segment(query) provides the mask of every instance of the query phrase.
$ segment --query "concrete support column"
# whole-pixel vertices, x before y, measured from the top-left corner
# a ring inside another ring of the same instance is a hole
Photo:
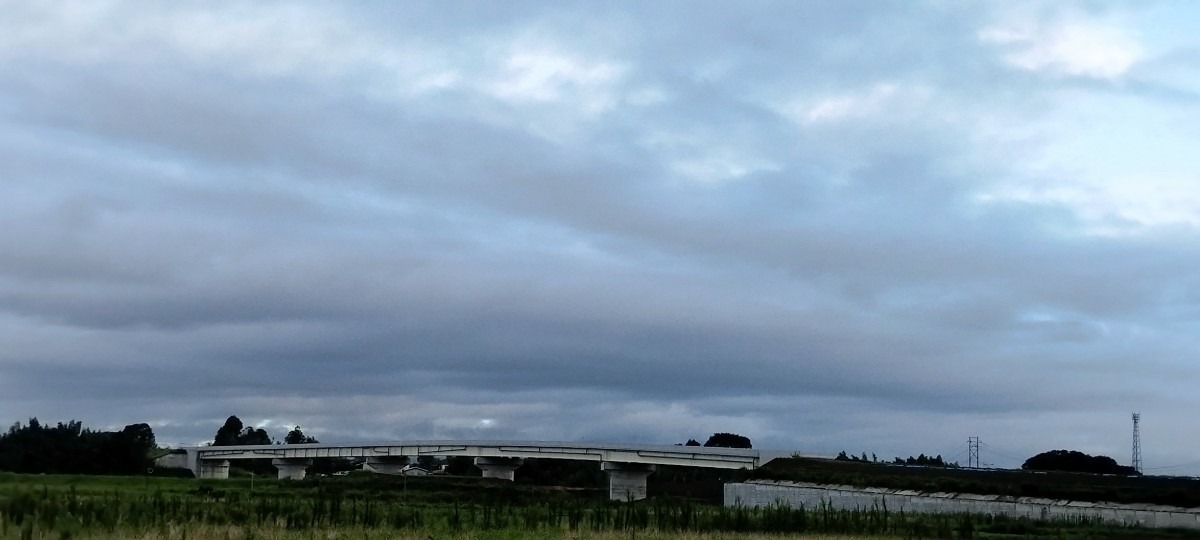
[[[409,462],[409,458],[405,456],[381,456],[377,457],[368,457],[364,465],[364,470],[368,470],[379,474],[396,475],[401,475],[403,469]]]
[[[228,460],[210,460],[202,459],[198,461],[198,470],[197,478],[206,479],[228,479],[230,465]]]
[[[655,471],[655,466],[648,464],[625,463],[617,462],[601,462],[601,469],[608,474],[610,485],[610,500],[619,501],[628,501],[641,500],[647,498],[647,477]]]
[[[286,479],[291,480],[301,480],[305,478],[307,468],[312,465],[312,459],[294,458],[273,458],[271,464],[278,469],[278,479],[282,480]]]
[[[488,457],[476,457],[474,461],[475,466],[482,470],[484,478],[498,478],[510,481],[513,481],[515,477],[515,469],[519,467],[524,461],[520,458]]]

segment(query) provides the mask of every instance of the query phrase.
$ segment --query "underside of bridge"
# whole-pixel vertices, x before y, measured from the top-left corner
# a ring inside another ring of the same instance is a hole
[[[622,501],[643,500],[647,495],[647,477],[654,472],[656,466],[646,464],[611,462],[601,462],[601,468],[609,478],[609,496],[611,500]],[[511,481],[515,480],[515,472],[524,461],[519,458],[475,458],[474,464],[481,469],[483,478],[496,478]],[[289,458],[272,458],[271,462],[278,472],[278,480],[303,480],[306,476],[306,471],[313,463],[312,459]],[[397,458],[369,458],[364,465],[364,469],[378,474],[401,475],[409,460],[403,457]],[[219,479],[228,479],[230,464],[229,460],[207,460],[202,460],[198,478]]]

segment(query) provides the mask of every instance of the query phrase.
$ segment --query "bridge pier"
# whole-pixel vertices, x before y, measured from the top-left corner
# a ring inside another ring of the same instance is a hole
[[[498,478],[510,481],[515,480],[515,469],[519,467],[524,461],[520,458],[490,457],[476,457],[474,461],[475,466],[482,470],[482,476],[485,478]]]
[[[278,469],[278,479],[282,480],[286,479],[291,480],[301,480],[305,478],[307,468],[314,462],[310,459],[292,458],[275,458],[270,462]]]
[[[368,457],[364,465],[364,470],[368,470],[379,474],[396,475],[401,475],[405,466],[410,462],[408,456],[379,456],[377,457]]]
[[[655,466],[650,464],[613,462],[601,462],[601,469],[606,472],[609,478],[610,487],[609,492],[611,501],[632,501],[645,499],[647,495],[647,477],[655,471]]]
[[[195,477],[202,479],[229,479],[229,474],[230,462],[227,460],[208,460],[202,459],[198,461],[198,471],[195,471]]]

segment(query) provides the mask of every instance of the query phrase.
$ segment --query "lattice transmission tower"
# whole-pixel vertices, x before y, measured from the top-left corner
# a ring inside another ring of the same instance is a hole
[[[1140,414],[1135,411],[1132,415],[1132,468],[1140,474],[1142,471],[1142,461],[1139,428]]]
[[[978,436],[968,437],[968,468],[980,468],[980,439]]]

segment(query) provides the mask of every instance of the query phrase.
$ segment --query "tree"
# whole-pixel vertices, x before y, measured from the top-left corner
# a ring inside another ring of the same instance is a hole
[[[298,425],[285,436],[284,443],[287,444],[308,444],[319,443],[314,437],[304,435],[300,427]]]
[[[105,449],[110,461],[109,469],[120,474],[140,474],[147,470],[153,463],[149,453],[156,448],[154,433],[147,423],[139,423],[125,426],[122,431],[105,437],[106,441],[100,445]]]
[[[464,456],[451,456],[447,458],[446,474],[450,475],[459,476],[481,476],[481,470],[474,466],[472,457]]]
[[[1023,470],[1077,472],[1084,473],[1134,475],[1139,474],[1132,467],[1119,465],[1113,458],[1106,456],[1092,456],[1078,451],[1054,450],[1038,454],[1026,460],[1022,466]]]
[[[250,426],[244,426],[243,422],[236,416],[230,416],[216,434],[212,446],[259,445],[269,445],[273,443],[268,433],[263,429]]]
[[[745,448],[752,448],[750,439],[744,436],[731,433],[714,433],[705,443],[703,446],[708,447]]]
[[[429,455],[418,455],[416,462],[416,466],[431,472],[437,470],[442,464],[442,459],[438,457]]]
[[[683,445],[686,446],[702,446],[699,442],[694,439],[690,439]]]
[[[519,470],[516,481],[520,484],[577,487],[596,488],[606,485],[606,476],[593,462],[570,460],[527,458]]]
[[[232,446],[241,444],[239,440],[243,427],[243,423],[237,416],[231,415],[217,432],[212,443],[213,446]]]
[[[0,469],[26,473],[69,474],[144,474],[151,462],[149,452],[155,447],[153,430],[145,423],[128,425],[120,432],[94,431],[84,428],[80,421],[58,422],[56,426],[44,425],[36,419],[31,419],[27,428],[18,423],[0,436]]]
[[[152,429],[147,423],[137,423],[139,424],[126,425],[121,432],[122,436],[146,449],[146,451],[153,450],[156,446],[156,440]]]
[[[270,445],[274,443],[264,428],[254,428],[249,426],[244,428],[238,438],[238,444],[245,445]]]

